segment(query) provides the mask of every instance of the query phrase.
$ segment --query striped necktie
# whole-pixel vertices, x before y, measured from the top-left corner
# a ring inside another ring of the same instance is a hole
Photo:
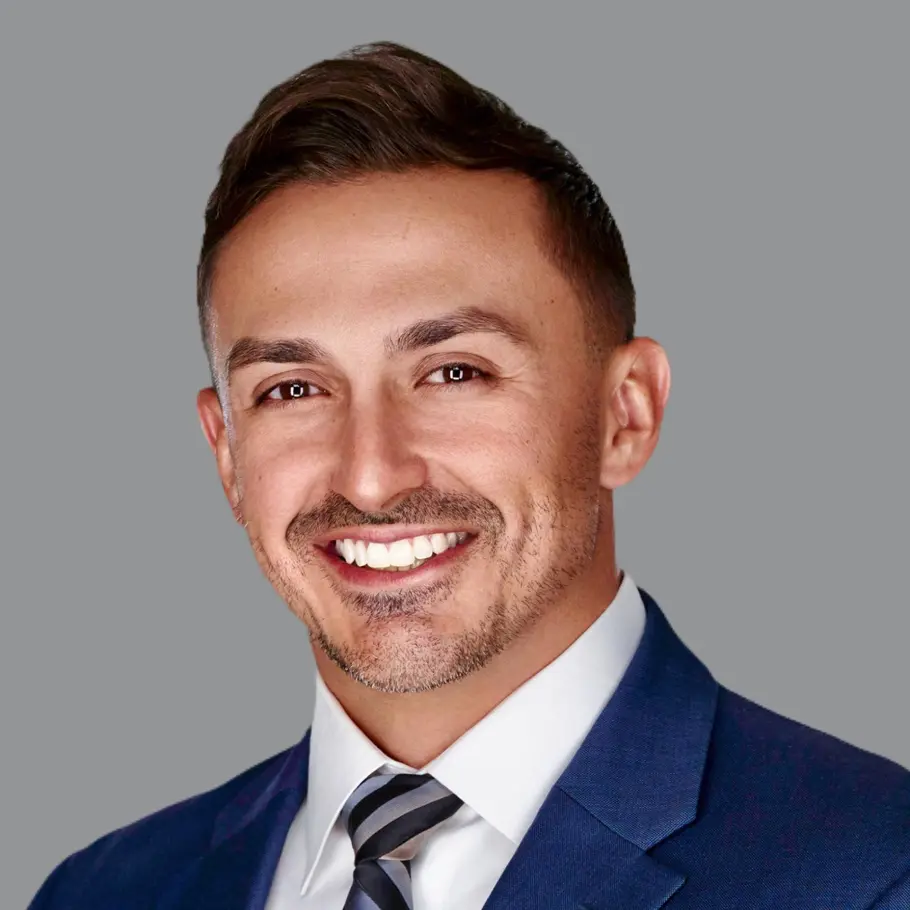
[[[414,910],[411,887],[411,860],[422,840],[422,835],[453,815],[463,802],[428,774],[378,773],[364,780],[353,793],[342,810],[341,817],[352,840],[355,853],[353,883],[342,910]]]

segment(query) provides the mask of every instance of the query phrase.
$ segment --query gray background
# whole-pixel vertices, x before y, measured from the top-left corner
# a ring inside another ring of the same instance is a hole
[[[561,2],[534,14],[527,4],[355,4],[325,4],[4,3],[0,25],[3,439],[2,654],[2,907],[22,907],[60,858],[115,827],[209,787],[296,741],[311,720],[313,667],[305,632],[261,577],[242,531],[233,523],[195,414],[194,395],[208,381],[195,316],[194,273],[204,206],[225,144],[269,87],[316,60],[368,40],[397,39],[442,60],[566,142],[598,182],[624,233],[641,302],[638,332],[656,337],[668,350],[674,381],[660,445],[642,475],[617,494],[618,560],[662,605],[678,632],[724,684],[773,709],[909,766],[906,558],[908,149],[906,11],[900,4],[605,4]]]

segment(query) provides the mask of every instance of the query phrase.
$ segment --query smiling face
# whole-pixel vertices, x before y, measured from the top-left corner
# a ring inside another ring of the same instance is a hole
[[[512,174],[438,170],[376,176],[343,186],[289,185],[267,197],[226,239],[217,262],[211,290],[213,358],[225,412],[211,389],[199,393],[199,412],[227,494],[266,576],[310,631],[316,653],[368,687],[388,692],[427,691],[477,671],[521,636],[533,635],[540,618],[591,600],[605,608],[604,587],[612,581],[612,514],[604,480],[604,406],[609,378],[585,360],[586,336],[581,310],[566,277],[543,256],[536,239],[540,216],[532,185]],[[468,539],[414,570],[398,572],[347,564],[332,545],[335,538],[361,539],[360,556],[382,531],[385,539],[467,531]]]

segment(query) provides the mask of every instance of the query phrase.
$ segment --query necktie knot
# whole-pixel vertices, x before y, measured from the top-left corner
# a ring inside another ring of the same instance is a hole
[[[462,804],[461,800],[429,774],[392,773],[374,775],[366,779],[352,794],[342,811],[342,818],[353,843],[356,862],[384,857],[407,846],[411,841],[453,815]]]
[[[462,801],[430,775],[423,773],[379,773],[365,779],[351,795],[342,810],[341,818],[351,838],[355,853],[354,883],[345,908],[360,908],[360,902],[357,895],[364,891],[380,909],[400,906],[394,899],[395,893],[409,908],[411,904],[410,877],[410,859],[415,853],[422,836],[453,815],[462,806]]]

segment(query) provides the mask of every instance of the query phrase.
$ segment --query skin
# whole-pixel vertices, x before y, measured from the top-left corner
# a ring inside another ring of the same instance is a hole
[[[433,169],[400,175],[374,175],[344,186],[290,185],[266,197],[227,237],[216,264],[212,287],[212,345],[217,387],[200,390],[197,403],[202,429],[214,454],[225,493],[266,577],[308,629],[318,672],[352,719],[388,756],[420,769],[575,641],[612,602],[621,579],[615,560],[612,491],[639,474],[656,446],[671,382],[665,350],[649,337],[614,348],[604,364],[587,362],[585,324],[571,285],[537,245],[540,212],[534,185],[516,174]],[[473,545],[433,582],[376,590],[344,584],[313,550],[313,539],[343,528],[391,524],[461,527],[478,533]],[[388,357],[382,340],[390,331],[473,304],[522,324],[531,343],[527,348],[491,333],[462,334],[426,348]],[[237,340],[249,336],[273,340],[309,336],[325,348],[329,359],[316,363],[253,363],[225,376],[226,355]],[[441,369],[456,362],[491,373],[489,383],[473,370]],[[279,381],[287,381],[262,405],[256,399]]]

